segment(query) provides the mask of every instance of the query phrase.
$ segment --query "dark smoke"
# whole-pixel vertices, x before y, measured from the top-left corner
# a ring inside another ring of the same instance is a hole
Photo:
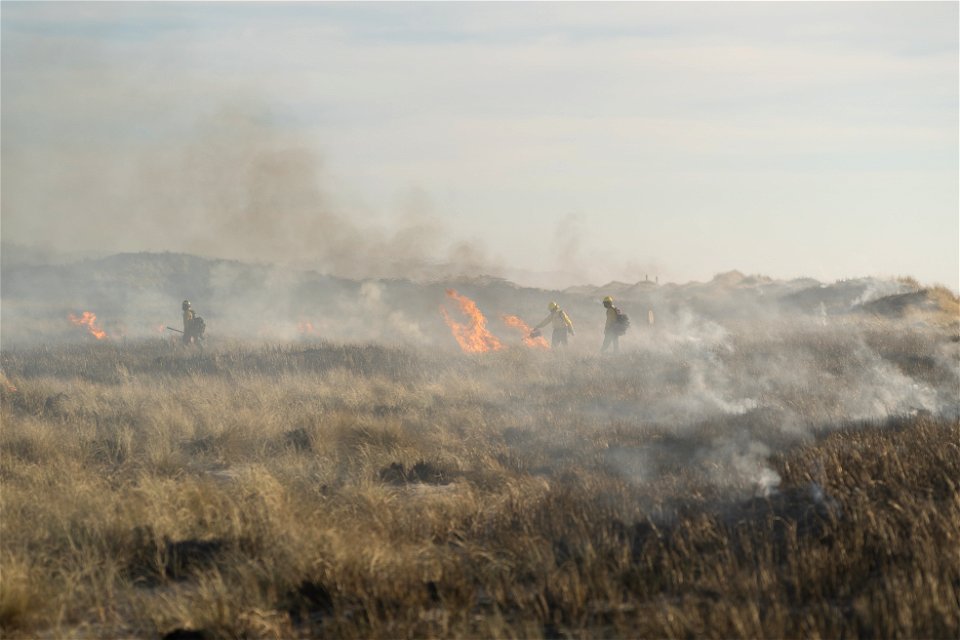
[[[322,272],[350,278],[385,277],[415,278],[498,272],[483,248],[467,241],[450,241],[443,224],[421,199],[406,198],[404,210],[388,221],[358,205],[346,206],[338,203],[318,152],[270,120],[270,115],[228,110],[199,123],[190,143],[183,151],[158,161],[148,161],[142,191],[157,194],[145,200],[164,204],[149,217],[163,221],[160,232],[163,248],[247,261],[306,266]]]

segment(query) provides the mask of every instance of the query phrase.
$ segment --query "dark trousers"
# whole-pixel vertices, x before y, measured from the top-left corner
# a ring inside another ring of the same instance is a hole
[[[569,332],[567,328],[563,327],[564,328],[554,328],[553,330],[551,344],[554,348],[560,345],[568,345],[568,336]]]

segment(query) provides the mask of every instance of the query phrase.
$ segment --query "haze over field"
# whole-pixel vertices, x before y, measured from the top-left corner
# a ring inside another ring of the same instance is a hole
[[[960,250],[958,246],[958,3],[2,3],[2,190],[0,198],[0,636],[13,639],[43,637],[218,638],[960,637],[960,554],[960,499]]]
[[[5,241],[69,252],[176,251],[217,258],[292,263],[342,277],[500,275],[524,285],[556,288],[657,275],[664,282],[706,281],[730,268],[786,280],[806,275],[828,283],[841,278],[906,275],[958,289],[958,7],[956,3],[277,4],[4,3],[2,20],[2,233]]]

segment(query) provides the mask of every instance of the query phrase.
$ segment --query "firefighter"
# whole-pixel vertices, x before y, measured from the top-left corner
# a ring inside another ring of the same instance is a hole
[[[607,296],[603,298],[602,303],[606,310],[606,320],[604,332],[604,339],[601,350],[601,354],[607,351],[608,347],[612,347],[614,353],[619,353],[619,337],[621,333],[618,320],[619,310],[615,307],[611,296]]]
[[[197,331],[197,317],[189,300],[182,301],[183,323],[183,332],[182,339],[184,344],[190,344],[198,341],[200,337]]]
[[[561,345],[567,345],[568,341],[568,335],[575,335],[572,322],[566,313],[561,309],[557,303],[552,301],[548,305],[549,314],[543,321],[534,327],[533,332],[537,332],[541,328],[552,323],[553,329],[551,343],[552,347],[555,348]]]

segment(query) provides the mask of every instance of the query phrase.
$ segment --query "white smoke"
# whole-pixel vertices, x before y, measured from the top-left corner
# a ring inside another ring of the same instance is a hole
[[[708,469],[709,477],[714,485],[727,489],[734,489],[754,495],[767,496],[776,491],[782,478],[769,466],[768,459],[771,453],[770,447],[761,442],[750,440],[721,439],[713,443],[712,447],[701,452],[696,458]]]

